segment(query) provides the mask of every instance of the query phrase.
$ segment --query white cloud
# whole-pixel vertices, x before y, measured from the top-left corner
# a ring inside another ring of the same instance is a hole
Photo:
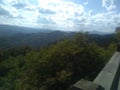
[[[88,5],[88,1],[87,1],[83,3],[85,4],[83,5]]]
[[[90,23],[91,27],[92,27],[96,30],[102,30],[103,32],[103,30],[107,32],[109,31],[113,31],[116,26],[117,28],[117,26],[120,22],[120,12],[119,14],[113,11],[104,13],[99,13],[95,15],[94,15],[91,17],[89,17],[90,21],[91,25]]]
[[[3,12],[4,10],[6,14],[10,14],[10,16],[6,18],[5,16],[1,15],[0,18],[0,23],[5,23],[7,24],[31,26],[44,27],[52,29],[60,29],[67,30],[65,29],[74,30],[79,30],[84,29],[91,30],[95,29],[96,30],[106,29],[107,30],[111,30],[110,28],[116,27],[120,22],[120,13],[115,12],[114,10],[116,6],[114,4],[114,0],[103,0],[102,6],[108,11],[95,14],[93,10],[94,9],[86,9],[86,5],[88,5],[88,1],[85,2],[81,4],[77,4],[73,2],[70,2],[70,0],[66,1],[66,0],[28,0],[4,0],[4,4],[1,4]]]
[[[83,12],[84,14],[84,7],[81,5],[70,2],[66,2],[62,0],[47,0],[49,1],[43,2],[42,0],[38,1],[43,4],[40,6],[38,6],[46,9],[48,9],[55,12],[55,14],[51,15],[49,14],[49,17],[52,19],[50,20],[56,23],[56,26],[60,27],[64,27],[62,26],[66,27],[70,27],[70,28],[74,26],[74,22],[73,21],[76,16],[80,16]],[[43,15],[46,16],[47,19],[48,15],[44,15],[46,14]],[[52,2],[54,1],[54,3]]]
[[[89,15],[92,15],[93,14],[93,10],[89,10]]]
[[[0,15],[6,16],[10,16],[10,14],[8,10],[2,5],[0,5]]]
[[[112,0],[102,0],[102,6],[108,11],[115,9],[116,7],[114,3],[116,1]]]

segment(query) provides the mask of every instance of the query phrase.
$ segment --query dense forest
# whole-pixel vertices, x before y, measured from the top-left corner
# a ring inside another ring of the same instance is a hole
[[[88,33],[79,33],[75,34],[74,38],[63,39],[46,46],[38,48],[28,47],[30,46],[24,46],[17,48],[9,48],[5,49],[1,48],[0,51],[0,90],[68,90],[74,83],[82,78],[89,80],[94,80],[94,79],[98,74],[104,66],[115,51],[116,49],[116,40],[115,35],[100,35],[102,36],[96,35],[88,35]]]
[[[24,33],[14,34],[10,36],[7,35],[6,37],[6,35],[2,36],[0,36],[0,47],[3,48],[10,48],[14,47],[12,48],[17,47],[15,48],[23,46],[28,46],[36,48],[42,47],[53,43],[62,39],[67,38],[74,38],[72,37],[76,34],[72,32],[72,33],[65,32],[59,31],[50,31],[52,32],[48,32],[44,33],[43,32],[33,33],[26,33],[28,34]]]
[[[0,90],[74,90],[72,89],[78,90],[79,86],[85,87],[87,90],[88,88],[105,89],[116,90],[120,88],[120,63],[119,59],[120,49],[120,0],[0,0]],[[104,83],[98,83],[100,79]],[[104,75],[107,80],[103,79]],[[106,68],[108,64],[108,68]]]

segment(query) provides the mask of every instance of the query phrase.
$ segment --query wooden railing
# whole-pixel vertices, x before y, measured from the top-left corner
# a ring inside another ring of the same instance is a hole
[[[120,79],[119,81],[120,77],[120,51],[119,53],[120,48],[118,51],[116,51],[112,57],[106,65],[95,79],[93,82],[86,80],[82,79],[73,85],[71,89],[69,90],[120,90],[120,81],[119,83]]]

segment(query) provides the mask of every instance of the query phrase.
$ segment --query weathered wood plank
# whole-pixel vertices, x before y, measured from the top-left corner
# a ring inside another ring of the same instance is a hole
[[[116,77],[118,75],[116,75],[119,69],[120,61],[120,52],[115,52],[115,53],[107,64],[99,74],[94,81],[94,83],[98,84],[99,85],[100,85],[106,89],[104,90],[116,90],[117,85],[116,84],[114,88],[113,83],[114,81],[115,83]]]
[[[81,80],[74,84],[70,89],[71,90],[104,90],[104,88],[99,85],[96,84],[92,82],[87,80],[81,79]]]

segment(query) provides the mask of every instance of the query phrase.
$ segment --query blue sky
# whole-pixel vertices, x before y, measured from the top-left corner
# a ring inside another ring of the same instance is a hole
[[[59,30],[72,31],[77,31],[81,30],[85,31],[87,30],[89,31],[94,30],[108,32],[113,32],[115,28],[115,27],[120,26],[120,0],[0,0],[0,24],[4,24],[21,26],[38,28],[55,29]]]

